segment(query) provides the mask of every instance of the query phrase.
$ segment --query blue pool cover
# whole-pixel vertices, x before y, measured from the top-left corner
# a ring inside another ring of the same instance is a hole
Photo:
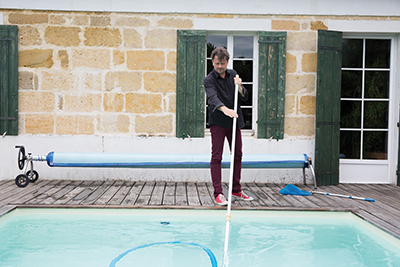
[[[47,164],[51,167],[116,167],[139,168],[210,168],[211,154],[161,154],[139,153],[90,153],[68,152],[50,152],[46,157]],[[244,154],[242,160],[242,168],[304,168],[308,167],[309,162],[306,154]],[[222,168],[229,168],[231,156],[228,154],[223,156],[222,164]]]

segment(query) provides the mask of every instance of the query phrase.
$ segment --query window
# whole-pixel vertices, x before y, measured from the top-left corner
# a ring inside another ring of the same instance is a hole
[[[341,158],[350,159],[388,160],[389,109],[389,103],[390,81],[391,71],[390,67],[391,47],[391,39],[350,38],[343,40],[342,74],[341,93],[340,149]]]
[[[176,113],[176,137],[180,138],[195,137],[204,137],[206,118],[205,95],[203,83],[207,68],[207,56],[211,56],[206,51],[208,41],[211,51],[214,46],[226,46],[232,57],[230,68],[237,70],[250,94],[249,100],[242,104],[246,126],[249,132],[255,133],[257,138],[278,139],[283,139],[284,133],[284,113],[286,57],[286,32],[264,32],[240,34],[212,34],[202,30],[177,30],[177,64]]]
[[[256,124],[255,107],[254,103],[256,103],[257,89],[255,85],[257,84],[257,65],[255,52],[258,50],[254,46],[257,42],[257,38],[255,34],[236,34],[232,33],[228,34],[214,33],[207,33],[207,64],[206,75],[213,70],[211,54],[214,49],[221,46],[226,48],[230,54],[230,58],[228,66],[229,69],[235,69],[242,80],[242,83],[248,91],[249,97],[245,103],[241,103],[241,108],[243,113],[245,125],[243,129],[252,130]],[[209,128],[208,121],[208,113],[206,110],[206,128]]]

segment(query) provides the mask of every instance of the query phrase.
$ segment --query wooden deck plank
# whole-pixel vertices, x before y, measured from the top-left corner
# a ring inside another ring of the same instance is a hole
[[[93,203],[96,205],[106,205],[118,191],[124,183],[124,181],[114,181],[116,182],[109,186],[102,196],[101,196]]]
[[[197,189],[197,187],[195,183],[188,183],[186,189],[187,187],[187,193],[188,205],[191,206],[199,206],[201,205],[199,195]]]
[[[197,188],[199,195],[200,202],[202,206],[214,206],[215,204],[208,188],[207,183],[203,182],[199,182],[201,183],[197,183]],[[212,186],[210,182],[209,184],[211,186]]]
[[[87,186],[89,186],[95,182],[93,181],[83,181],[85,182],[81,183],[72,190],[68,192],[63,196],[60,197],[52,204],[57,205],[61,205],[66,204],[71,200],[77,195],[81,193]]]
[[[121,204],[122,205],[134,205],[140,194],[142,190],[145,185],[145,182],[136,182],[131,188],[128,194],[125,198]]]
[[[3,181],[1,188],[0,186],[0,190],[1,194],[0,197],[1,199],[1,195],[6,194],[6,193],[14,190],[16,185],[14,180],[8,181]]]
[[[276,201],[269,197],[255,184],[251,183],[247,183],[246,186],[248,188],[253,192],[253,194],[257,196],[258,202],[259,202],[261,206],[276,207],[278,207],[279,206]]]
[[[15,180],[3,180],[1,184],[0,189],[1,194],[0,193],[0,198],[1,200],[1,195],[5,194],[6,193],[13,190],[14,188],[15,190],[16,183],[15,185]]]
[[[25,194],[20,197],[11,203],[12,204],[23,204],[28,201],[32,199],[53,187],[55,181],[46,181],[45,183],[41,183],[40,186],[35,188],[37,189],[27,194]],[[32,187],[30,188],[34,188],[36,187]],[[25,188],[20,188],[23,189]]]
[[[157,182],[155,185],[153,192],[151,193],[151,197],[149,201],[149,205],[162,205],[163,201],[164,193],[166,185],[166,182]]]
[[[398,200],[400,198],[400,194],[396,194],[396,192],[392,186],[392,188],[384,186],[385,185],[368,185],[368,184],[361,187],[357,185],[349,185],[357,188],[358,192],[360,192],[360,196],[370,198],[374,198],[378,201],[382,201],[386,203],[390,206],[396,209],[400,209],[400,204]]]
[[[186,189],[186,183],[180,182],[179,181],[176,185],[176,193],[175,197],[176,205],[181,206],[187,206],[188,204]]]
[[[39,202],[38,204],[45,205],[50,205],[52,204],[63,196],[67,193],[71,191],[77,186],[83,182],[84,181],[65,181],[59,185],[65,185],[65,186],[60,188],[60,190],[59,190],[53,194],[49,194],[47,198]]]
[[[161,204],[166,205],[174,206],[175,204],[175,199],[176,183],[174,182],[167,182],[166,185],[164,192],[163,203]]]
[[[2,192],[0,195],[0,206],[2,206],[8,204],[17,200],[23,196],[37,190],[37,186],[35,187],[30,187],[20,188],[15,185],[15,182],[13,190],[9,191],[8,191],[5,193]],[[43,184],[46,184],[50,182],[48,181],[37,181],[37,185],[40,186]]]
[[[368,185],[368,184],[365,186],[369,185],[367,186],[374,189],[372,190],[376,190],[383,193],[383,195],[392,197],[398,199],[400,198],[400,190],[397,190],[398,186],[397,185],[389,184],[380,184]]]
[[[4,189],[3,188],[2,189],[3,185],[8,185],[9,184],[9,180],[0,180],[0,190]]]
[[[145,182],[145,183],[142,190],[139,195],[135,203],[135,205],[148,205],[153,191],[156,184],[155,182]]]
[[[212,202],[212,205],[216,205],[214,195],[213,193],[214,191],[212,183],[206,183],[206,185],[208,189]]]
[[[25,188],[20,188],[15,185],[14,180],[0,181],[0,216],[19,206],[58,207],[63,206],[68,207],[87,206],[102,207],[107,205],[137,207],[149,206],[195,208],[200,207],[216,209],[213,197],[213,188],[211,183],[163,182],[105,181],[75,181],[41,180],[30,184]],[[400,201],[400,187],[393,185],[387,185],[341,184],[333,186],[320,186],[317,191],[370,198],[374,198],[377,202],[372,202],[338,197],[314,194],[310,196],[301,196],[281,195],[278,191],[286,185],[278,184],[246,183],[242,185],[242,190],[256,199],[250,202],[235,199],[232,204],[232,209],[252,209],[317,210],[348,210],[400,238]],[[313,190],[312,186],[299,185],[299,188],[308,191]],[[225,182],[222,186],[226,192],[229,187]]]
[[[76,205],[80,204],[90,195],[99,187],[105,182],[103,181],[94,181],[94,182],[90,184],[91,185],[85,187],[83,191],[82,191],[78,194],[71,200],[67,203],[70,205]]]
[[[85,199],[81,202],[81,203],[85,205],[89,205],[93,204],[96,200],[102,196],[102,194],[108,190],[110,186],[114,185],[114,181],[106,181],[103,183],[96,189]]]
[[[121,204],[127,196],[131,189],[135,183],[134,181],[126,181],[109,201],[107,204],[110,205],[121,205]]]
[[[289,202],[285,199],[284,200],[283,195],[279,194],[276,194],[276,192],[273,192],[273,190],[265,184],[257,183],[259,184],[256,184],[260,189],[266,196],[274,201],[281,207],[287,207],[291,206]]]
[[[43,201],[50,197],[54,194],[59,191],[66,186],[66,185],[61,182],[63,181],[58,181],[58,183],[55,183],[53,187],[39,195],[36,196],[30,200],[25,203],[28,204],[39,204]]]

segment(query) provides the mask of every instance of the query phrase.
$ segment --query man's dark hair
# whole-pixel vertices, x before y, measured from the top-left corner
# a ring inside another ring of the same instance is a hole
[[[211,54],[211,59],[214,60],[214,57],[217,56],[219,60],[224,60],[224,59],[228,61],[230,57],[230,56],[227,50],[223,47],[218,47],[214,49]]]

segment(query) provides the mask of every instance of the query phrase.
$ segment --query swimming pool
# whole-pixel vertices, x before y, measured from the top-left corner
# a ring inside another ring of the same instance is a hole
[[[203,248],[209,249],[215,256],[219,266],[222,266],[226,210],[176,210],[142,209],[16,209],[0,218],[0,266],[24,267],[29,266],[97,266],[110,266],[111,262],[123,253],[133,248],[144,246],[126,254],[115,263],[115,267],[130,266],[212,266],[209,256]],[[243,211],[233,210],[229,246],[229,266],[369,266],[400,266],[400,241],[348,212],[306,212],[284,211]],[[180,241],[175,244],[170,241]],[[150,246],[144,245],[158,243]]]

